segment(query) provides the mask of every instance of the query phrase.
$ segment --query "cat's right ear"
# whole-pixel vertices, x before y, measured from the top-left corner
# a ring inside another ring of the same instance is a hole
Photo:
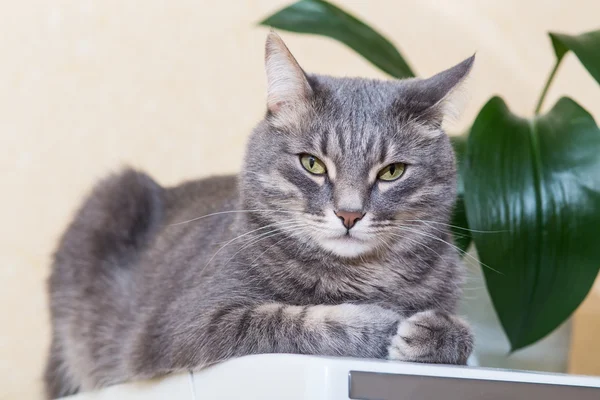
[[[276,113],[285,107],[297,105],[306,101],[311,94],[312,90],[304,72],[283,41],[274,31],[270,31],[266,41],[265,56],[265,64],[267,79],[267,104],[268,110],[272,113]]]

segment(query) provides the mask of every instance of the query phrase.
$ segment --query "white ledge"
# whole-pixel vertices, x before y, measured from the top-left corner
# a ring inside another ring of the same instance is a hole
[[[570,397],[583,400],[600,398],[600,378],[559,374],[538,373],[482,368],[437,365],[371,360],[279,354],[266,354],[242,357],[199,371],[179,374],[152,381],[124,384],[69,397],[68,400],[107,400],[111,399],[140,400],[170,399],[175,400],[225,400],[250,399],[273,400],[337,400],[378,398],[383,399],[429,399],[433,396],[449,400],[465,400],[489,398],[531,399],[540,398],[547,400],[562,399]]]

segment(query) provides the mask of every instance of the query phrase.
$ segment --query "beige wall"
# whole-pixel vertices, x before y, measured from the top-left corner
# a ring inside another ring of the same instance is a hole
[[[34,398],[40,394],[40,376],[49,337],[44,280],[48,273],[49,258],[58,236],[84,193],[96,179],[126,163],[150,171],[163,185],[213,173],[235,172],[239,167],[246,137],[264,110],[263,45],[265,30],[254,23],[287,3],[278,0],[226,1],[178,0],[28,1],[0,0],[0,166],[2,187],[0,245],[0,398]],[[339,0],[341,4],[380,28],[386,35],[400,45],[419,74],[429,75],[478,51],[470,105],[459,127],[465,127],[490,94],[501,93],[517,113],[529,116],[554,59],[545,31],[552,30],[575,33],[599,27],[600,5],[597,0],[503,0],[439,0]],[[375,69],[340,45],[329,40],[283,33],[284,38],[306,70],[337,75],[381,76]],[[549,97],[549,105],[560,95],[567,92],[600,118],[600,90],[571,55],[565,62]]]

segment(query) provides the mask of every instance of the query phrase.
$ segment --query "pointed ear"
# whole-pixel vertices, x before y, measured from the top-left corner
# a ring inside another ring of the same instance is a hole
[[[475,54],[460,63],[429,78],[423,79],[415,79],[407,81],[403,94],[401,103],[408,108],[412,114],[424,115],[429,122],[439,125],[448,117],[457,118],[460,113],[462,104],[461,91],[474,63]]]
[[[270,112],[275,113],[285,106],[299,103],[308,99],[312,92],[310,85],[301,67],[290,52],[281,38],[272,30],[268,36],[266,41],[265,64],[267,79],[267,105]]]

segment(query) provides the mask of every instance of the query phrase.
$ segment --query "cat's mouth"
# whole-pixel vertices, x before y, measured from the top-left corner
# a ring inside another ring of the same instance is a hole
[[[350,232],[345,234],[333,237],[319,241],[320,246],[338,256],[350,258],[357,257],[373,250],[373,245],[369,241],[357,237]]]

